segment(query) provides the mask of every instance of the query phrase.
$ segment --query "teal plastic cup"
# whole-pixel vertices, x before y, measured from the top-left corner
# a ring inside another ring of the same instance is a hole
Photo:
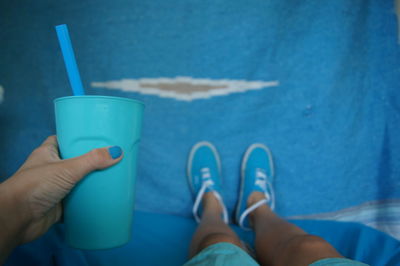
[[[78,183],[64,201],[64,214],[65,234],[67,243],[74,248],[87,249],[105,249],[120,246],[130,241],[134,204],[136,171],[138,147],[140,139],[144,104],[139,101],[126,98],[102,96],[74,96],[54,99],[56,123],[57,138],[62,159],[67,159],[82,155],[93,149],[116,145],[121,147],[123,151],[123,159],[118,163],[106,169],[92,172]]]

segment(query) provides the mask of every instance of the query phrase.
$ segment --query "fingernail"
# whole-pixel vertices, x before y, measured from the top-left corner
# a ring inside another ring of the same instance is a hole
[[[112,146],[114,147],[110,147],[108,150],[109,153],[112,158],[112,159],[116,159],[120,157],[122,153],[122,151],[121,147],[117,146]]]

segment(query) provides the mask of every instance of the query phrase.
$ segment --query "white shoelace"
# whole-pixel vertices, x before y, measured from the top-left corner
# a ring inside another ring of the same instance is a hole
[[[202,199],[207,188],[211,188],[215,184],[214,183],[210,177],[211,177],[209,168],[203,168],[201,169],[202,177],[201,175],[202,181],[202,185],[195,200],[193,207],[193,214],[197,222],[200,222],[200,218],[198,214],[198,210]],[[227,225],[228,223],[228,215],[226,207],[224,203],[223,202],[222,198],[218,192],[214,190],[210,190],[214,195],[221,205],[223,213],[223,220]]]
[[[247,216],[253,211],[262,205],[270,203],[270,207],[273,211],[275,207],[275,197],[272,185],[267,179],[267,176],[263,169],[257,168],[256,171],[256,184],[263,189],[265,197],[265,199],[263,199],[257,202],[245,210],[241,215],[239,219],[239,224],[242,228],[251,229],[244,226],[244,222]]]

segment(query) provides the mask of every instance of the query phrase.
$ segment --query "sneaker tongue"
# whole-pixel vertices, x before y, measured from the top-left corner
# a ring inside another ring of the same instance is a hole
[[[267,189],[266,183],[265,180],[258,179],[255,181],[255,185],[254,190],[257,191],[265,193]]]
[[[201,169],[201,176],[203,185],[206,185],[206,192],[214,191],[219,189],[219,185],[215,183],[219,181],[217,180],[212,178],[218,174],[214,172],[213,169],[211,169],[207,167]]]
[[[205,180],[204,179],[203,184],[207,187],[205,191],[208,192],[215,190],[214,187],[215,183],[214,185],[214,182],[210,179],[209,178]]]
[[[255,185],[254,187],[256,191],[265,192],[266,192],[267,188],[267,186],[266,182],[267,176],[264,169],[257,168],[255,174],[256,179],[255,181]]]

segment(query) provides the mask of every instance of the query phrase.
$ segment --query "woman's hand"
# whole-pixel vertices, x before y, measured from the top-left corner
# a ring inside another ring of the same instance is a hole
[[[60,219],[62,212],[61,201],[82,178],[92,171],[109,167],[119,162],[122,158],[122,150],[117,146],[92,150],[88,153],[78,157],[65,160],[60,160],[57,141],[55,136],[50,136],[45,140],[43,144],[33,151],[26,161],[16,173],[4,182],[0,184],[0,264],[4,261],[8,253],[17,245],[31,241],[37,238],[46,232],[55,223]]]

